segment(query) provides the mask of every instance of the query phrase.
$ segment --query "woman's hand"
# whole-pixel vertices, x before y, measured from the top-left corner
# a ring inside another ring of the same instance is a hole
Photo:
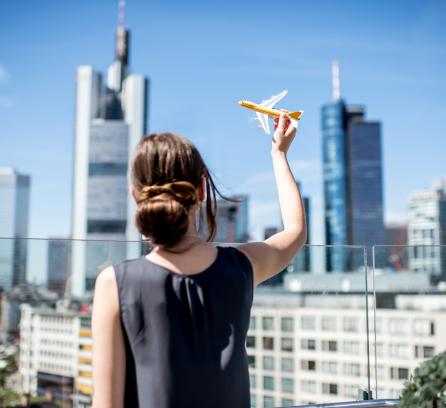
[[[280,152],[286,154],[296,134],[296,127],[292,123],[290,119],[286,115],[287,111],[283,110],[279,118],[275,118],[274,123],[275,131],[272,142],[272,153]]]

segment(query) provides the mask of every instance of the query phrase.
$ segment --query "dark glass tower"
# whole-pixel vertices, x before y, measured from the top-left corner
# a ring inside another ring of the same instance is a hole
[[[336,61],[333,65],[333,100],[322,107],[323,167],[325,210],[325,233],[327,245],[358,245],[370,247],[371,245],[385,243],[385,234],[383,219],[383,195],[380,122],[368,122],[364,119],[365,114],[363,106],[347,106],[340,97],[339,86],[339,69]],[[351,271],[362,262],[353,256],[357,251],[335,247],[327,250],[327,271]]]

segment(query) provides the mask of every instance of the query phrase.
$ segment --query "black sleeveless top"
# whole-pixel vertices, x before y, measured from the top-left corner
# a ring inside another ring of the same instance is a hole
[[[186,276],[177,274],[142,257],[135,260],[126,261],[114,266],[119,294],[120,311],[126,355],[125,408],[162,408],[185,407],[242,408],[250,406],[248,365],[245,343],[253,297],[253,276],[250,261],[241,251],[231,247],[217,247],[217,257],[213,264],[198,274]]]

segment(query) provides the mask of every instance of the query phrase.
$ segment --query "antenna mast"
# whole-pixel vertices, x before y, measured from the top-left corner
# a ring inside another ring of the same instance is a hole
[[[118,23],[118,27],[121,28],[125,28],[125,0],[119,0],[119,6]]]
[[[332,97],[334,101],[336,101],[340,100],[340,81],[339,68],[339,64],[338,60],[333,60],[332,63]]]

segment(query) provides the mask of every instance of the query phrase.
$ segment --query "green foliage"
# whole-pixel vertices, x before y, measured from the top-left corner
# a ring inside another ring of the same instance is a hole
[[[416,369],[413,377],[405,385],[399,405],[399,408],[446,408],[446,352],[434,356],[432,359],[425,362]]]
[[[20,394],[8,389],[0,389],[0,407],[6,407],[15,405],[19,404],[20,400]]]

